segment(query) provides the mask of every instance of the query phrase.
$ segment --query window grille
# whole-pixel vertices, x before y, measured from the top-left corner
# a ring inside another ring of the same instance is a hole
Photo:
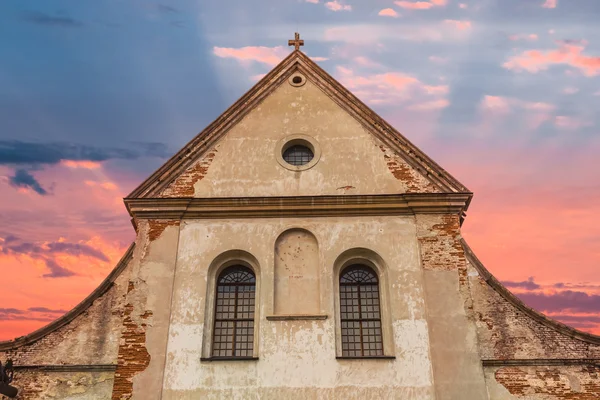
[[[289,148],[285,151],[283,155],[283,159],[289,164],[296,166],[300,166],[304,165],[308,163],[313,159],[314,155],[312,151],[308,147],[300,145],[294,145]]]
[[[341,335],[342,339],[342,357],[360,357],[383,356],[383,347],[380,308],[379,287],[377,275],[371,268],[363,265],[352,265],[342,271],[340,278]]]
[[[218,277],[215,306],[215,314],[212,357],[253,357],[255,297],[256,281],[254,273],[249,268],[242,266],[234,266],[226,268]]]

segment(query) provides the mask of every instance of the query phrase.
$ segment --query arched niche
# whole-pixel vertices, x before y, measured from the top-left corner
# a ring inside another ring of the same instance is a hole
[[[274,315],[316,315],[320,313],[320,287],[319,264],[319,252],[317,240],[313,234],[304,229],[294,228],[284,232],[276,239],[274,253]]]

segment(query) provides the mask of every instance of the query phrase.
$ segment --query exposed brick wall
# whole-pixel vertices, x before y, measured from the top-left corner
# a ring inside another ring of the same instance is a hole
[[[151,242],[159,238],[160,236],[168,226],[179,226],[180,221],[166,220],[149,220],[148,223],[148,238],[150,242]]]
[[[84,398],[98,400],[106,400],[110,399],[113,380],[113,372],[52,372],[30,371],[16,371],[13,384],[20,389],[16,400],[23,400],[57,399],[70,398]]]
[[[510,393],[518,398],[526,398],[532,400],[557,400],[562,399],[595,400],[600,399],[600,366],[574,366],[572,367],[503,367],[496,370],[494,374],[495,380],[507,389]]]
[[[406,187],[406,193],[440,193],[439,189],[421,174],[408,164],[399,156],[393,151],[382,145],[378,146],[384,154],[384,158],[388,168],[395,178],[402,182]]]
[[[131,399],[133,391],[133,378],[136,374],[145,370],[150,362],[150,356],[146,348],[146,320],[152,316],[152,312],[147,310],[138,315],[135,315],[135,307],[131,304],[127,304],[124,308],[123,326],[118,355],[118,362],[113,389],[112,400]],[[128,293],[134,290],[135,286],[133,282],[129,282]]]
[[[521,359],[600,358],[600,346],[575,338],[566,335],[532,318],[502,296],[491,287],[478,275],[473,267],[469,265],[470,284],[477,327],[480,340],[480,352],[483,359]]]
[[[417,236],[421,250],[422,265],[425,270],[463,270],[464,275],[466,272],[466,261],[464,252],[460,239],[460,223],[458,215],[417,215]]]
[[[177,178],[161,193],[159,197],[171,197],[175,198],[180,197],[194,197],[195,193],[194,187],[195,183],[201,180],[205,177],[212,162],[216,155],[217,151],[216,149],[212,149],[211,151],[204,155],[201,159],[197,161],[185,171]]]

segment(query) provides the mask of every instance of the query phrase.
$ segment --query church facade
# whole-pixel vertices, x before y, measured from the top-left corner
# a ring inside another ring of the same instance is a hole
[[[13,386],[19,389],[18,399],[412,399],[417,400],[600,399],[600,337],[581,332],[550,319],[525,306],[487,271],[460,235],[472,193],[301,52],[296,37],[296,49],[275,68],[124,200],[137,234],[135,242],[99,288],[62,318],[27,336],[0,343],[0,360],[13,359],[15,367]]]

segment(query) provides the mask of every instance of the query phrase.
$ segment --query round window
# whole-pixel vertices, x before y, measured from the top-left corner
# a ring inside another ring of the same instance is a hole
[[[309,148],[303,145],[293,145],[285,150],[283,154],[283,159],[289,164],[296,166],[302,166],[308,164],[314,157],[313,151]]]
[[[308,135],[298,134],[294,134],[280,140],[277,145],[275,151],[275,156],[279,164],[284,168],[293,171],[304,171],[310,169],[319,161],[321,153],[320,147],[316,140]]]

